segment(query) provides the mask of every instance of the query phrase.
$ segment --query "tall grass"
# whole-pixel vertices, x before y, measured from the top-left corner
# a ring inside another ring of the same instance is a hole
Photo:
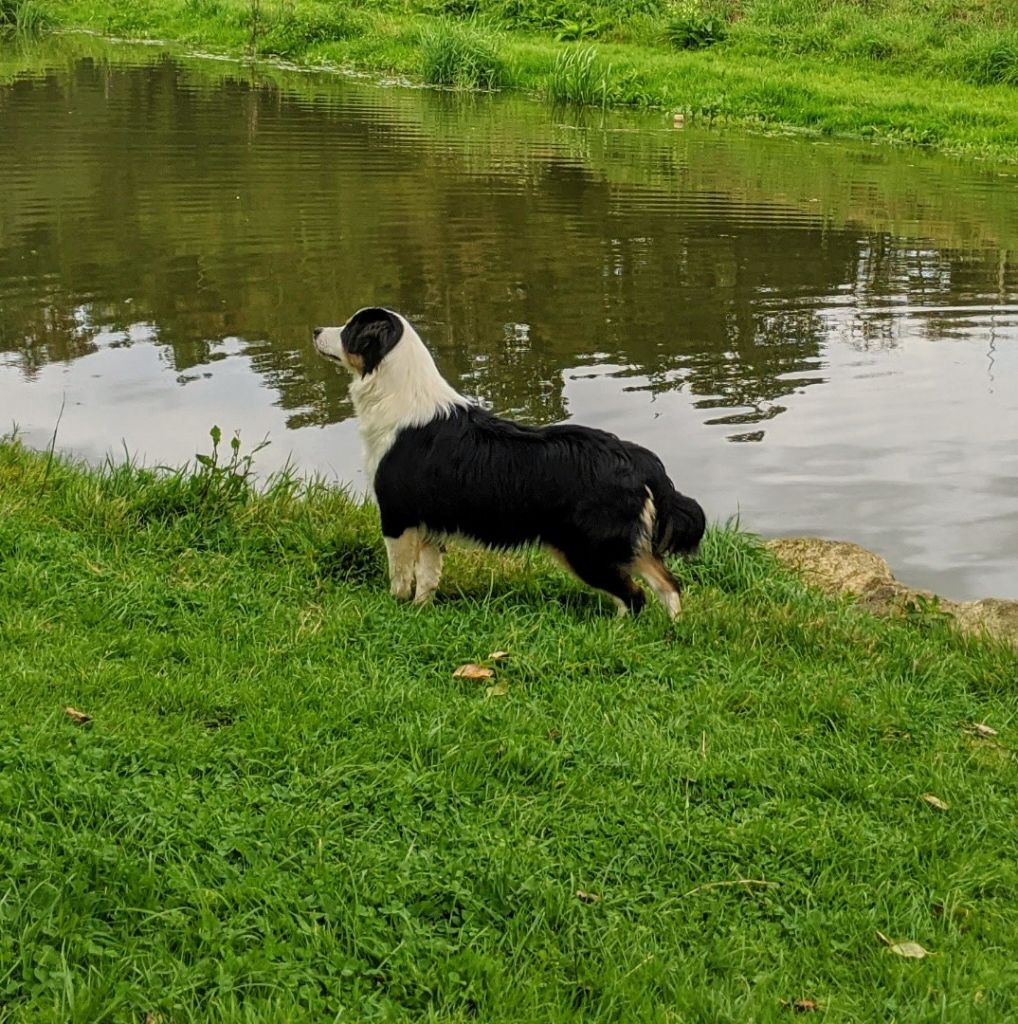
[[[606,107],[614,101],[617,91],[612,79],[613,69],[611,64],[603,61],[594,47],[566,49],[559,53],[546,86],[547,96],[556,103],[584,106]]]
[[[50,25],[50,19],[45,9],[35,0],[0,0],[0,32],[6,31],[24,35],[36,34]]]
[[[422,33],[420,41],[420,65],[422,78],[429,84],[486,90],[495,90],[511,85],[513,77],[511,67],[501,54],[498,42],[494,36],[470,25],[459,25],[442,19]]]
[[[959,60],[960,76],[976,85],[997,85],[1018,86],[1018,32],[992,39],[979,40],[971,44],[961,52]]]
[[[884,0],[880,4],[846,3],[835,0],[689,0],[668,3],[663,0],[576,0],[412,0],[410,8],[481,18],[510,30],[545,31],[558,41],[610,41],[669,46],[690,51],[718,48],[734,53],[774,56],[792,54],[833,62],[866,63],[895,69],[956,78],[978,84],[1014,84],[1018,74],[1015,70],[1015,33],[1018,29],[1018,4],[984,3],[979,0]],[[397,0],[378,0],[384,6],[395,9]]]
[[[345,6],[318,3],[302,4],[298,9],[291,5],[283,6],[273,13],[266,12],[259,4],[252,3],[250,16],[256,51],[260,53],[291,58],[301,57],[309,48],[318,44],[335,42],[355,37],[361,28],[353,15]]]

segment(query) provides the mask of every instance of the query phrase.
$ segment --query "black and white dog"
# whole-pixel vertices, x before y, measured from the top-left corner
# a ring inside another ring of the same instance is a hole
[[[393,596],[422,603],[432,598],[440,579],[443,540],[459,536],[501,550],[537,541],[547,547],[583,581],[614,596],[622,611],[639,612],[646,598],[632,574],[643,577],[673,618],[680,612],[679,584],[662,561],[666,554],[694,554],[705,530],[705,514],[698,503],[676,491],[660,460],[648,450],[603,431],[575,425],[528,427],[498,418],[465,399],[444,380],[418,334],[404,317],[383,308],[364,308],[341,327],[316,328],[313,343],[320,354],[345,366],[354,377],[350,390],[363,441],[366,474],[379,505]]]

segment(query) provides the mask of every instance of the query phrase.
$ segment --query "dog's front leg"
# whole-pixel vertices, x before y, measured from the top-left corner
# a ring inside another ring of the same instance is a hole
[[[432,541],[425,540],[421,543],[416,564],[416,588],[414,603],[420,605],[428,602],[432,597],[437,589],[441,574],[443,555],[442,548]]]
[[[414,572],[420,546],[419,531],[414,527],[405,531],[398,538],[384,537],[387,551],[391,594],[399,600],[410,599],[413,590]]]

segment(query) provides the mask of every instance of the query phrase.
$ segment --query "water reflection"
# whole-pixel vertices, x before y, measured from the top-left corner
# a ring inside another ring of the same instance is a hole
[[[65,54],[0,88],[0,400],[33,437],[52,429],[53,403],[70,395],[67,445],[93,455],[121,441],[158,461],[178,461],[194,451],[212,422],[274,437],[276,454],[359,481],[345,381],[312,354],[309,327],[336,321],[367,301],[392,304],[415,320],[456,386],[521,419],[544,422],[575,416],[643,440],[661,451],[681,482],[721,517],[740,507],[749,526],[771,533],[805,530],[847,536],[883,550],[906,575],[954,594],[1018,592],[1015,350],[1018,339],[1018,220],[1013,183],[947,163],[860,147],[662,130],[661,119],[614,119],[587,127],[557,124],[541,106],[524,101],[381,89],[322,76],[262,77],[233,67],[111,49],[83,58]]]

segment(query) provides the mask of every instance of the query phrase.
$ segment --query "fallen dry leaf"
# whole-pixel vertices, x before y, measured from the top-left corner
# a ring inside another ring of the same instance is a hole
[[[506,696],[508,690],[508,681],[502,680],[487,688],[486,689],[486,698]]]
[[[793,1001],[782,1001],[782,1005],[793,1012],[800,1013],[818,1012],[822,1009],[821,1005],[814,1000],[808,999],[801,999]]]
[[[600,895],[582,890],[576,890],[576,897],[585,903],[592,904],[599,902],[601,899]]]
[[[998,731],[985,723],[974,723],[969,730],[974,735],[984,738],[992,738],[999,735]]]
[[[505,660],[509,657],[509,652],[501,650],[490,653],[486,660],[495,662]]]
[[[908,958],[922,959],[929,955],[929,951],[917,943],[909,941],[906,942],[893,944],[889,947],[891,951],[903,957]]]
[[[490,678],[494,675],[494,670],[474,663],[469,663],[460,666],[453,672],[453,676],[457,678],[462,678],[470,680],[482,680]]]
[[[82,725],[89,724],[92,720],[92,716],[76,709],[70,706],[65,706],[63,710],[66,716],[77,724]]]
[[[899,942],[895,942],[890,939],[878,931],[877,936],[895,954],[906,958],[923,959],[931,953],[927,950],[919,944],[911,941]]]
[[[936,810],[941,811],[945,811],[949,810],[949,805],[934,795],[929,793],[925,793],[920,797],[923,801]]]

